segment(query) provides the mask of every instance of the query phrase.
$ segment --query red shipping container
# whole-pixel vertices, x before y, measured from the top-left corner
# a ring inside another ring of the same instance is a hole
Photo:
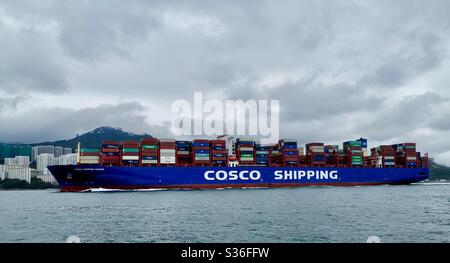
[[[100,151],[107,153],[108,152],[116,153],[119,152],[119,149],[104,148]]]

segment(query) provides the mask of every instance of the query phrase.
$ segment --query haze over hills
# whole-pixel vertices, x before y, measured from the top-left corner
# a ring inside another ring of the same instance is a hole
[[[83,148],[99,148],[103,140],[122,141],[133,140],[138,141],[142,138],[147,137],[153,137],[148,134],[136,134],[124,131],[120,128],[116,128],[104,126],[95,129],[91,131],[77,136],[71,139],[66,140],[62,140],[51,142],[46,142],[31,144],[32,146],[39,145],[52,145],[56,146],[69,147],[76,150],[78,142],[80,142]]]

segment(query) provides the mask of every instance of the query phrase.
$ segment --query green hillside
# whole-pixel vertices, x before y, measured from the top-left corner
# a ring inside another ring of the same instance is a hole
[[[147,137],[153,137],[147,134],[143,134],[139,135],[123,131],[119,128],[105,127],[100,127],[96,129],[87,133],[80,135],[68,140],[63,140],[51,142],[44,142],[40,143],[32,144],[32,146],[39,145],[52,145],[56,146],[69,147],[75,150],[79,141],[81,143],[81,147],[86,148],[99,148],[104,140],[120,141],[133,140],[138,141],[142,138]]]
[[[443,179],[450,180],[450,167],[438,164],[432,161],[430,161],[430,180],[439,180]]]

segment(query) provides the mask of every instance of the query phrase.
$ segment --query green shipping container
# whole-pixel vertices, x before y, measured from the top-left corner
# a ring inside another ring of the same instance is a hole
[[[142,145],[142,147],[141,145],[142,149],[158,149],[158,146],[156,145]]]
[[[253,158],[253,154],[241,154],[240,157],[247,158]]]
[[[124,148],[123,147],[122,152],[127,153],[138,153],[139,151],[139,149],[137,148]]]
[[[209,157],[209,154],[207,153],[195,153],[195,157]]]
[[[346,145],[349,145],[351,147],[362,147],[362,143],[359,141],[351,141]]]

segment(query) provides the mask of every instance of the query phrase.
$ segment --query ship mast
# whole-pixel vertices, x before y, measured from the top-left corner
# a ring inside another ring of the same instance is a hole
[[[78,142],[77,147],[77,154],[76,161],[77,159],[77,164],[79,164],[80,160],[80,149],[81,145],[80,142]]]

